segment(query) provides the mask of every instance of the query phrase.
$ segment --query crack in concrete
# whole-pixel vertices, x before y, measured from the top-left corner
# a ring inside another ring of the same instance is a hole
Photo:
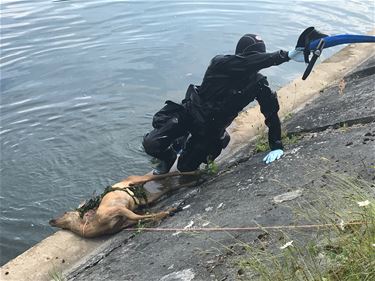
[[[372,66],[370,67],[356,71],[352,73],[345,77],[344,76],[344,80],[355,79],[361,79],[375,74],[375,66]]]
[[[345,126],[350,127],[356,125],[363,125],[375,122],[375,116],[367,116],[365,117],[357,118],[343,121],[318,127],[311,128],[307,129],[303,129],[296,131],[287,132],[288,137],[305,134],[308,133],[313,133],[322,132],[330,128],[334,129],[338,129],[343,127]]]
[[[78,276],[85,271],[96,266],[101,261],[108,256],[114,251],[119,248],[129,243],[129,241],[133,239],[136,235],[137,234],[132,234],[132,235],[126,238],[125,240],[121,241],[117,241],[117,245],[115,245],[109,247],[104,250],[104,252],[98,254],[92,257],[81,266],[80,266],[75,270],[71,272],[70,273],[67,277],[67,281],[68,280],[72,279]],[[116,244],[116,242],[112,243]]]
[[[297,136],[301,136],[305,134],[322,132],[330,128],[336,130],[341,128],[345,126],[350,127],[357,125],[363,125],[373,123],[375,123],[375,116],[368,116],[364,117],[342,121],[336,123],[330,124],[324,126],[316,127],[308,129],[304,129],[297,131],[286,132],[287,137]],[[252,152],[245,156],[239,158],[235,161],[227,166],[218,173],[218,175],[222,175],[227,173],[233,168],[243,163],[248,161],[256,153]],[[210,182],[216,178],[207,181]]]

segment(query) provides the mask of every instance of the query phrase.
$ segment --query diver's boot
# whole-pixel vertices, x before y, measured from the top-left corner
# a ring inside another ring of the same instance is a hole
[[[165,156],[164,160],[160,160],[159,164],[153,169],[153,174],[156,175],[160,175],[168,173],[172,167],[177,157],[177,156],[176,152],[172,149],[168,149],[166,157]]]

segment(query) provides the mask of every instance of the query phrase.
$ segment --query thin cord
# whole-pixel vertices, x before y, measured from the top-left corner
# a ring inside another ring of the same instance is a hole
[[[208,228],[197,227],[195,228],[151,228],[125,228],[124,231],[137,231],[160,232],[213,232],[236,231],[252,231],[261,230],[294,229],[298,229],[321,228],[338,227],[342,228],[346,226],[355,225],[362,225],[367,222],[351,222],[353,223],[339,224],[322,224],[300,225],[289,225],[269,226],[265,226],[243,227],[233,227],[235,228],[228,227],[220,228],[222,227]]]

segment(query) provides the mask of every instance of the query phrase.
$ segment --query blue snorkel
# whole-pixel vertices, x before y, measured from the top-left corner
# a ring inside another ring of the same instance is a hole
[[[371,43],[375,42],[375,36],[365,35],[361,35],[341,34],[343,35],[338,35],[328,36],[324,38],[325,43],[324,48],[324,49],[343,44],[358,43]],[[315,40],[310,43],[309,47],[311,50],[315,49],[318,45],[320,40]]]
[[[304,52],[304,57],[305,61],[308,65],[303,75],[302,79],[305,80],[309,76],[316,61],[321,54],[323,49],[343,44],[358,43],[368,43],[375,42],[375,36],[365,35],[353,35],[349,34],[337,35],[330,36],[322,33],[318,31],[313,27],[309,27],[303,31],[299,37],[296,48],[303,48]],[[310,61],[310,57],[311,52],[313,55]]]

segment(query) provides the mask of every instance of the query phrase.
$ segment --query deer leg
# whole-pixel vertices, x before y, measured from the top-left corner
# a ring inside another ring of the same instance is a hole
[[[135,213],[128,209],[124,207],[120,210],[120,214],[133,221],[146,220],[159,220],[166,217],[176,210],[176,208],[171,208],[165,211],[163,211],[156,213],[141,215]]]
[[[175,171],[177,172],[173,172],[161,175],[156,175],[148,174],[141,176],[130,176],[122,181],[115,184],[111,187],[115,187],[122,188],[132,186],[132,185],[143,184],[150,181],[163,179],[165,178],[179,176],[197,176],[201,173],[199,171],[185,172],[181,172]]]

